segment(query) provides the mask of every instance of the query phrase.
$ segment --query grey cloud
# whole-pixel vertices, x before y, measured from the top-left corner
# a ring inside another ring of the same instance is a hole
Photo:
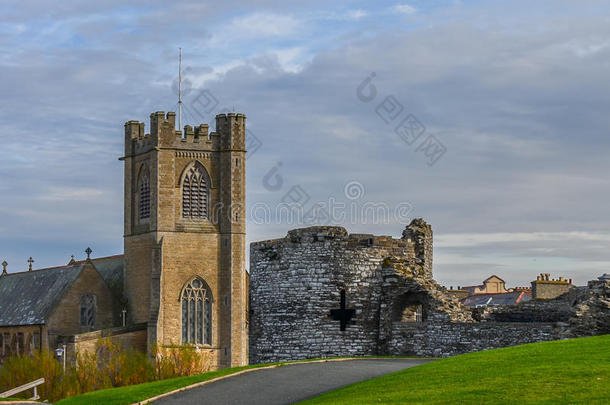
[[[341,195],[346,181],[357,180],[367,187],[366,199],[394,205],[406,201],[414,204],[413,216],[423,216],[432,223],[436,234],[465,232],[610,231],[606,201],[610,196],[607,177],[610,86],[606,80],[610,49],[599,45],[610,29],[601,16],[572,21],[569,26],[558,24],[555,16],[535,16],[541,30],[494,29],[492,25],[474,27],[458,14],[455,20],[406,31],[375,29],[373,36],[346,31],[334,46],[318,50],[299,72],[286,72],[271,51],[242,59],[235,68],[202,84],[219,99],[219,108],[235,108],[248,114],[248,126],[264,144],[248,162],[249,202],[276,204],[291,185],[299,184],[316,200],[325,200],[329,194]],[[120,240],[122,215],[122,167],[116,159],[122,151],[122,123],[130,119],[146,120],[149,112],[175,108],[175,95],[171,87],[175,69],[175,48],[182,37],[197,47],[188,63],[193,81],[208,75],[221,56],[209,55],[204,43],[210,34],[206,23],[219,16],[220,10],[201,8],[201,13],[191,12],[185,25],[176,13],[162,19],[160,3],[153,2],[132,20],[135,30],[128,34],[105,32],[102,25],[89,26],[90,33],[105,38],[90,49],[24,49],[11,60],[1,59],[4,80],[0,85],[5,106],[0,110],[0,124],[6,156],[0,164],[0,173],[12,179],[0,186],[13,195],[2,204],[8,213],[13,206],[50,213],[44,223],[28,225],[32,233],[39,225],[42,234],[51,235],[54,229],[70,226],[74,235],[90,235],[88,229],[97,229],[100,240]],[[525,247],[499,243],[492,246],[477,246],[456,250],[438,249],[441,276],[469,268],[468,276],[476,283],[492,269],[502,270],[520,252],[542,254],[534,249],[555,247],[544,243]],[[414,146],[407,146],[375,112],[375,108],[388,94],[393,96],[447,146],[448,152],[431,168]],[[57,202],[30,199],[46,186],[98,187],[108,198],[82,208]],[[588,257],[599,261],[610,260],[602,250],[577,241],[561,249],[561,256],[576,260]],[[355,89],[370,72],[376,72],[377,100],[367,104],[358,101]],[[284,163],[281,172],[287,186],[278,192],[266,191],[261,179],[278,160]],[[249,225],[248,240],[283,236],[289,226]],[[402,228],[399,223],[375,226],[353,226],[350,231],[367,231],[398,236]],[[67,14],[101,13],[117,5],[79,5]],[[576,275],[594,271],[599,267],[568,264]],[[2,224],[13,235],[20,231],[19,219]],[[66,224],[64,216],[52,216],[68,208],[78,220]],[[227,55],[237,59],[241,50],[233,44],[227,44]],[[496,261],[477,263],[477,253],[494,255]],[[445,263],[453,255],[459,255],[471,263]],[[26,23],[36,20],[25,13],[13,17]],[[75,25],[75,31],[87,34],[88,25]],[[192,12],[193,1],[176,5]],[[519,283],[528,282],[528,274],[519,274]],[[40,4],[26,1],[22,11]],[[493,14],[489,21],[502,20],[502,14]],[[280,12],[288,9],[263,6]],[[88,211],[99,213],[90,219]]]

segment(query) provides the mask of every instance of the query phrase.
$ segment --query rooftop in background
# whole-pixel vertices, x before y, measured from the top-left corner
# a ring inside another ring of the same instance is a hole
[[[470,296],[462,300],[463,305],[474,307],[483,306],[512,305],[531,300],[532,298],[531,294],[526,291],[514,291],[514,292],[495,294],[479,294]]]

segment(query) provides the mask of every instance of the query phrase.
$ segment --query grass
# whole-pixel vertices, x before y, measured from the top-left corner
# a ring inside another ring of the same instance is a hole
[[[197,383],[207,381],[219,377],[236,373],[243,370],[265,367],[275,365],[280,366],[295,362],[279,362],[275,363],[260,364],[244,366],[213,371],[198,375],[169,379],[134,385],[95,391],[69,398],[56,402],[56,405],[84,405],[97,404],[120,405],[130,404]],[[298,362],[304,362],[317,361],[321,359],[298,360]]]
[[[444,359],[351,385],[303,402],[302,404],[426,404],[604,404],[610,403],[610,335],[530,344],[467,354]]]

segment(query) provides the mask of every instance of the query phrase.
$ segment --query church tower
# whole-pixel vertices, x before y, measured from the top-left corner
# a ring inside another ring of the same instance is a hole
[[[150,117],[150,133],[146,135],[144,123],[130,121],[125,124],[124,250],[125,254],[125,290],[129,324],[147,323],[149,345],[193,344],[209,349],[216,367],[247,365],[247,293],[245,260],[245,115],[232,113],[216,115],[216,132],[208,133],[208,125],[184,126],[184,132],[175,130],[175,113],[154,112]]]

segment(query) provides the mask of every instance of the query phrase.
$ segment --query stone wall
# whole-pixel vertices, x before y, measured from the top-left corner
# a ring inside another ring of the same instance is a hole
[[[535,300],[514,305],[474,308],[462,306],[455,296],[434,281],[428,263],[431,258],[432,230],[422,219],[416,219],[406,228],[401,239],[361,234],[348,235],[342,227],[314,227],[290,231],[285,238],[251,244],[250,289],[250,363],[323,357],[361,355],[414,355],[439,357],[506,346],[610,332],[610,282],[590,282],[588,288],[573,288],[558,298],[547,300]]]
[[[86,263],[78,277],[64,294],[56,305],[46,321],[46,327],[48,331],[50,345],[55,346],[57,335],[69,335],[87,332],[94,330],[109,328],[114,326],[113,302],[114,298],[111,291],[101,276],[91,263]],[[96,300],[95,323],[93,327],[82,326],[80,322],[80,311],[81,297],[84,295],[94,295]]]
[[[111,340],[113,344],[118,344],[123,348],[127,348],[143,352],[147,351],[147,328],[146,324],[137,324],[129,326],[113,328],[101,330],[69,336],[62,336],[58,337],[58,341],[66,344],[67,362],[71,364],[75,362],[77,353],[83,354],[86,353],[95,353],[99,340],[107,338]]]
[[[250,362],[255,363],[293,359],[386,353],[392,329],[392,322],[402,317],[405,310],[414,321],[418,316],[428,319],[472,322],[471,314],[462,309],[459,303],[442,292],[442,288],[431,279],[426,260],[431,256],[431,228],[421,220],[416,220],[406,229],[402,239],[364,234],[348,234],[342,227],[314,227],[290,231],[285,238],[251,244],[250,289]],[[345,326],[345,330],[341,330],[341,321],[333,319],[330,311],[340,309],[341,291],[345,291],[345,307],[355,311]]]
[[[8,326],[0,327],[0,366],[5,359],[13,355],[17,355],[30,354],[36,351],[53,349],[53,347],[49,347],[47,331],[45,325],[31,325],[27,326]]]
[[[426,323],[418,324],[398,322],[393,324],[392,338],[389,344],[391,355],[409,355],[429,357],[444,357],[464,353],[528,343],[560,339],[565,337],[565,328],[555,323],[533,323],[529,322],[519,323],[486,322],[482,323]]]

